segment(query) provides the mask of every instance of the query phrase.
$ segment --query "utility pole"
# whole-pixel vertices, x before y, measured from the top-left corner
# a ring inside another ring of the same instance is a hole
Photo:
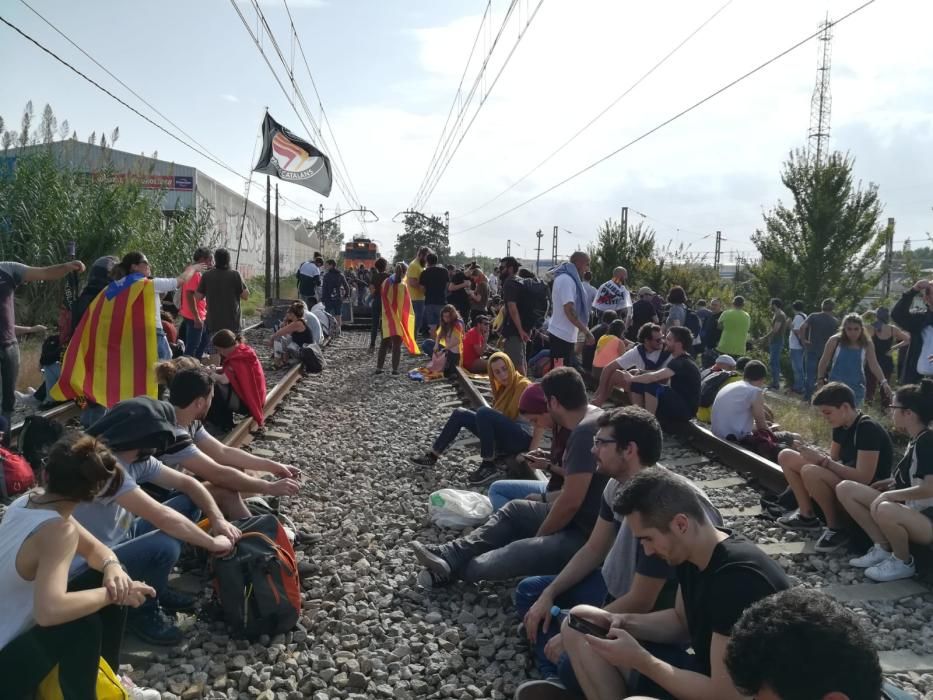
[[[819,167],[828,150],[830,133],[831,105],[832,104],[830,87],[832,26],[827,15],[826,19],[821,25],[822,30],[818,38],[819,54],[819,59],[816,82],[812,95],[808,144],[809,156],[814,166]]]
[[[555,225],[553,228],[552,245],[552,267],[557,265],[558,245],[558,229],[559,227]]]
[[[621,230],[623,236],[627,236],[628,230],[628,207],[624,205],[621,209]]]
[[[323,250],[324,228],[323,230],[324,222],[324,208],[323,204],[319,204],[319,251],[323,257]]]
[[[279,219],[279,200],[278,183],[275,189],[275,252],[274,275],[275,299],[281,298],[280,285],[280,274]]]
[[[895,223],[895,219],[891,216],[888,220],[886,233],[884,262],[885,278],[883,289],[883,296],[888,297],[891,290],[891,285],[893,261],[893,246]]]
[[[715,245],[714,262],[714,268],[718,275],[720,271],[721,255],[721,244],[722,238],[721,231],[717,230],[716,233]]]
[[[541,255],[543,234],[541,229],[537,229],[536,236],[538,240],[537,251],[535,274],[537,276],[539,275],[540,261]]]
[[[507,257],[511,255],[511,243],[510,239],[507,240],[507,244],[506,255]]]
[[[271,230],[271,179],[267,174],[266,209],[265,254],[265,270],[264,291],[267,306],[271,304],[272,296],[272,263],[271,255],[272,251]]]

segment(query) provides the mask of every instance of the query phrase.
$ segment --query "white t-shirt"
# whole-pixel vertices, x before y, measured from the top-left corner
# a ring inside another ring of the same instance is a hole
[[[157,331],[163,330],[163,325],[161,315],[162,308],[161,299],[161,295],[178,289],[178,282],[177,278],[153,278],[152,280],[156,294],[155,300],[156,302],[156,327]]]
[[[933,326],[926,326],[921,330],[922,344],[921,352],[917,362],[917,372],[922,375],[927,376],[933,375],[933,364],[927,359],[933,352]]]
[[[738,440],[754,431],[754,418],[752,414],[751,407],[757,397],[761,395],[763,389],[741,380],[726,385],[719,390],[711,408],[712,432],[718,437],[724,439],[733,434]]]
[[[555,278],[552,291],[552,315],[548,328],[548,332],[567,342],[576,343],[578,335],[578,328],[572,324],[565,313],[564,306],[567,302],[575,304],[577,287],[575,282],[569,274],[561,274]],[[587,319],[579,319],[585,323]]]
[[[795,331],[799,331],[806,319],[804,314],[797,312],[792,320],[791,329],[789,332],[788,344],[789,350],[800,350],[804,348]]]
[[[306,311],[304,314],[304,320],[306,325],[310,331],[312,336],[312,342],[318,344],[322,343],[322,328],[321,323],[317,316],[312,311]]]
[[[598,292],[597,288],[588,282],[584,281],[583,286],[586,293],[587,299],[587,309],[592,308],[595,302]]]
[[[624,353],[618,358],[615,361],[621,369],[626,369],[635,368],[641,370],[646,370],[645,364],[639,351],[637,345]],[[646,357],[653,363],[656,363],[661,353],[661,350],[646,353]],[[671,358],[669,356],[657,369],[665,367]]]
[[[313,277],[320,276],[320,269],[311,261],[304,261],[300,266],[298,272],[300,274],[309,277]]]

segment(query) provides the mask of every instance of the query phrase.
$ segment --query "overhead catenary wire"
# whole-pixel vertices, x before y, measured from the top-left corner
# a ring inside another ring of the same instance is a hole
[[[743,74],[631,140],[600,158],[533,196],[490,218],[456,232],[459,235],[476,229],[498,220],[537,200],[591,170],[689,113],[804,45],[825,31],[825,26],[816,31]],[[868,0],[831,23],[830,27],[837,25],[873,4],[877,0]]]
[[[728,0],[698,26],[672,49],[614,99],[603,109],[547,156],[510,185],[491,198],[474,208],[454,218],[461,219],[485,208],[496,201],[519,185],[555,157],[604,116],[677,53],[693,38],[698,34],[731,4],[734,0]]]

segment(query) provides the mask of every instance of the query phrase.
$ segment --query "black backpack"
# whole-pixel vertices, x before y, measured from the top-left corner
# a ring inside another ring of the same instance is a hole
[[[321,373],[327,365],[320,345],[314,343],[310,343],[302,346],[300,353],[300,360],[305,372],[314,374]]]
[[[294,550],[281,525],[274,515],[268,514],[246,518],[235,522],[243,534],[228,557],[212,557],[210,565],[214,594],[222,610],[225,623],[232,636],[254,640],[263,635],[273,636],[294,629],[301,612],[301,588]]]
[[[532,278],[527,278],[522,280],[527,302],[527,308],[530,315],[527,320],[530,328],[538,328],[542,326],[549,310],[550,298],[550,294],[549,289],[546,283],[540,280]]]
[[[709,375],[701,381],[699,407],[711,407],[717,395],[722,388],[732,378],[738,376],[737,372],[729,370],[720,370]]]

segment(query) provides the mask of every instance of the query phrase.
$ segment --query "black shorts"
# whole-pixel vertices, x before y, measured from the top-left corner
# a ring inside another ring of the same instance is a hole
[[[641,645],[655,657],[677,668],[698,673],[704,673],[694,655],[689,653],[682,647],[674,645],[646,642]],[[676,698],[652,680],[634,670],[629,680],[628,695],[643,695],[662,700],[676,700]]]
[[[548,332],[550,356],[552,360],[563,359],[565,366],[571,366],[575,365],[575,358],[576,344],[562,339]]]

